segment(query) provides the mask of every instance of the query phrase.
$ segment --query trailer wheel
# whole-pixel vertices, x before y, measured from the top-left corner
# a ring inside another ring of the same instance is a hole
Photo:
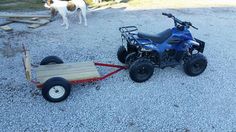
[[[63,60],[56,56],[48,56],[44,58],[40,63],[40,65],[44,65],[57,64],[61,64],[65,62],[61,61]]]
[[[69,96],[71,89],[71,85],[68,81],[63,78],[58,77],[54,77],[46,81],[43,85],[42,94],[45,99],[51,102],[59,102],[64,100]]]
[[[206,57],[199,53],[198,54],[194,54],[186,61],[185,62],[183,66],[184,68],[185,73],[190,76],[195,76],[199,75],[204,72],[207,66],[207,61]]]
[[[152,76],[154,71],[154,67],[151,61],[147,59],[143,58],[141,58],[137,60],[132,63],[129,69],[129,73],[132,80],[136,82],[140,82],[139,83],[147,81]]]
[[[124,46],[120,46],[117,52],[117,56],[118,60],[122,63],[125,63],[125,59],[128,54],[128,53],[126,49]]]

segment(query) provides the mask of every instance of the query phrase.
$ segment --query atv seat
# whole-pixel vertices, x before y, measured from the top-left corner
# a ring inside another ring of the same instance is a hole
[[[138,37],[146,39],[150,39],[152,41],[159,43],[159,44],[162,43],[169,38],[172,34],[172,33],[171,29],[168,29],[160,33],[155,35],[156,34],[148,34],[139,32],[138,35]]]

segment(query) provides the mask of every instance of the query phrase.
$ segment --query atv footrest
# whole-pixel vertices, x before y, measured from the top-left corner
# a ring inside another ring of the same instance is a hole
[[[175,67],[175,66],[180,64],[180,62],[176,61],[172,61],[168,62],[162,62],[164,63],[160,64],[160,68],[163,69],[166,67]]]

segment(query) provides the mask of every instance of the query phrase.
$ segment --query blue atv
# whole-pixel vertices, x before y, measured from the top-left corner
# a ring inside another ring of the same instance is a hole
[[[138,28],[134,26],[120,27],[119,30],[121,32],[122,42],[122,46],[120,46],[117,53],[117,57],[119,61],[126,64],[129,68],[129,73],[132,80],[136,82],[143,82],[147,80],[152,76],[154,71],[154,67],[164,68],[167,67],[174,67],[183,64],[183,67],[186,74],[190,76],[196,76],[204,72],[207,66],[207,61],[206,56],[202,55],[205,46],[205,42],[193,37],[189,29],[191,27],[197,30],[197,28],[193,26],[191,22],[181,21],[171,14],[163,13],[161,14],[165,16],[174,20],[175,27],[171,29],[168,29],[158,34],[149,34],[138,32]]]

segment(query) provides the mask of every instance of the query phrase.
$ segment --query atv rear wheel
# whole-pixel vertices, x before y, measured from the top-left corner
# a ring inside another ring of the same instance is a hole
[[[128,53],[137,52],[138,52],[138,50],[136,46],[128,42],[127,43],[127,47]]]
[[[199,53],[197,54],[193,54],[186,62],[185,60],[184,66],[184,70],[187,75],[191,76],[195,76],[199,75],[204,72],[207,66],[207,61],[206,57]]]
[[[129,53],[126,58],[125,61],[125,65],[126,63],[129,67],[138,57],[138,54],[135,52],[131,52],[133,53]]]
[[[151,61],[147,59],[143,58],[141,58],[137,60],[132,63],[129,69],[129,73],[132,80],[136,82],[140,82],[139,83],[147,81],[152,76],[154,71],[154,67]]]
[[[117,56],[118,60],[122,63],[125,63],[125,59],[128,54],[128,53],[126,49],[124,46],[120,46],[117,52]]]

